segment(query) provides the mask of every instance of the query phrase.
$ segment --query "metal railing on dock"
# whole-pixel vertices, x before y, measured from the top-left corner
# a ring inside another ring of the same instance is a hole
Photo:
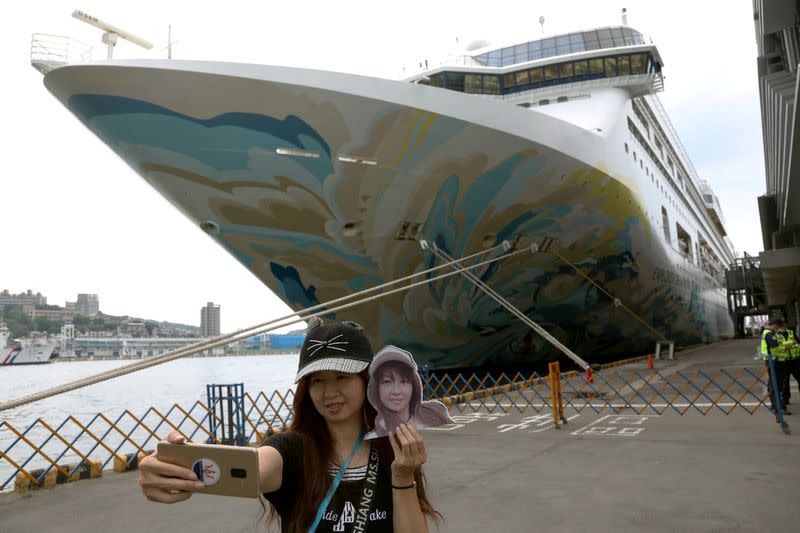
[[[0,419],[0,491],[13,487],[23,490],[52,486],[57,483],[101,475],[104,469],[123,471],[137,467],[139,459],[152,451],[158,441],[175,429],[190,441],[258,445],[268,435],[285,429],[292,420],[293,390],[252,395],[236,385],[209,385],[207,404],[197,401],[187,407],[177,403],[165,411],[152,407],[138,415],[126,410],[114,418],[100,413],[86,421],[70,416],[55,426],[40,418],[21,430]],[[557,363],[551,365],[550,374],[529,373],[471,374],[423,373],[425,398],[441,400],[453,415],[468,413],[523,413],[532,411],[546,417],[551,413],[555,427],[565,422],[564,412],[659,414],[731,414],[737,410],[752,415],[762,406],[768,406],[767,390],[768,370],[760,365],[729,369],[664,372],[656,369],[611,370],[619,365],[646,360],[647,356],[601,367],[589,377],[582,372],[560,372]]]

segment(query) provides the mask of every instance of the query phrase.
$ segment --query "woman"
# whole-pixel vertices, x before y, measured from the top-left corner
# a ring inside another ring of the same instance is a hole
[[[421,465],[427,461],[424,441],[412,427],[401,426],[386,439],[363,442],[364,433],[374,425],[375,412],[366,401],[367,368],[372,358],[370,343],[359,326],[353,323],[323,324],[320,319],[310,321],[306,339],[301,349],[292,421],[288,430],[270,437],[259,449],[259,482],[265,497],[271,504],[269,520],[280,517],[281,531],[285,533],[368,531],[372,533],[391,532],[415,533],[428,531],[427,518],[441,518],[427,499]],[[144,496],[153,501],[172,503],[186,500],[202,485],[190,469],[163,462],[154,454],[142,460],[140,467],[140,482]],[[173,433],[168,438],[171,442],[182,443],[182,438]]]
[[[439,426],[453,422],[445,406],[437,401],[422,401],[422,382],[417,371],[417,366],[411,353],[389,344],[376,354],[369,369],[370,378],[367,391],[368,400],[378,412],[375,422],[375,429],[366,438],[384,437],[397,428],[405,425],[419,429]]]

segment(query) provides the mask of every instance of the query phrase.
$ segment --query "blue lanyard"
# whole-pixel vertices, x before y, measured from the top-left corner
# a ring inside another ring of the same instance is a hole
[[[309,533],[315,533],[316,529],[324,514],[332,497],[336,490],[352,458],[360,446],[366,434],[366,429],[362,429],[361,433],[350,454],[343,463],[332,483],[332,484],[318,509],[315,520],[309,530]]]

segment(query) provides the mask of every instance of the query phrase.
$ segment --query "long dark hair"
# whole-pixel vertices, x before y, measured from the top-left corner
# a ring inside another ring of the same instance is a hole
[[[430,404],[421,403],[422,393],[422,386],[421,379],[412,366],[406,363],[395,360],[390,360],[382,364],[373,371],[373,378],[369,381],[367,395],[371,403],[378,407],[377,421],[381,423],[388,430],[394,429],[402,423],[407,423],[396,412],[384,407],[380,399],[380,383],[384,376],[393,371],[413,384],[409,406],[409,415],[415,417],[424,423],[426,427],[433,427],[443,424],[442,416],[436,407]]]
[[[307,533],[319,507],[332,482],[328,467],[328,463],[333,456],[333,442],[325,420],[313,404],[309,391],[310,375],[300,380],[295,391],[293,405],[293,418],[287,431],[299,433],[303,438],[303,451],[302,478],[299,482],[299,491],[290,516],[281,518],[287,522],[286,529],[291,533]],[[438,521],[442,519],[442,515],[432,507],[426,495],[424,475],[420,467],[413,475],[417,484],[416,488],[421,510],[426,517]],[[375,439],[372,444],[379,449],[381,467],[391,478],[391,464],[394,460],[394,453],[387,437]],[[362,409],[362,416],[366,427],[370,430],[374,428],[376,411],[365,398]],[[267,523],[271,523],[278,517],[275,508],[271,506]],[[369,379],[368,371],[364,370],[359,375],[366,389]]]

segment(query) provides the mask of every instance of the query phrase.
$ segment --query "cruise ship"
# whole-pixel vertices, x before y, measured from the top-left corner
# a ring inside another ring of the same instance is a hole
[[[519,250],[546,243],[539,251],[505,257],[475,271],[482,281],[588,362],[650,352],[660,336],[684,346],[733,335],[721,273],[735,259],[717,197],[695,170],[656,94],[664,90],[663,61],[655,44],[624,23],[500,46],[475,41],[453,56],[400,80],[279,66],[174,60],[115,60],[73,63],[34,61],[48,90],[126,163],[295,311],[431,268],[442,262],[418,243],[424,239],[456,259],[508,242]],[[466,278],[456,275],[351,308],[335,317],[361,323],[377,348],[387,343],[407,348],[428,368],[531,366],[558,356],[557,350]]]

